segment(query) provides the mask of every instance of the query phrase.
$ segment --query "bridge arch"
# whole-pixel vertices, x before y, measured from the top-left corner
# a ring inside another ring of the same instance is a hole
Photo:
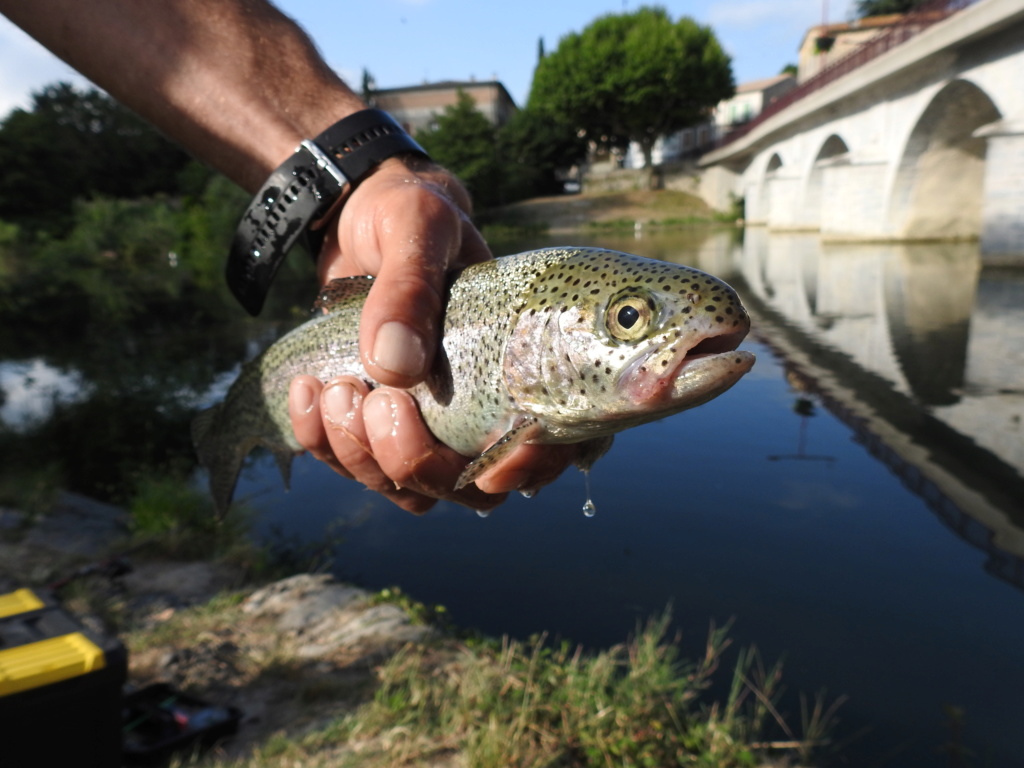
[[[772,181],[776,176],[778,171],[784,164],[780,152],[774,152],[767,157],[762,171],[755,176],[756,181],[752,190],[753,194],[747,196],[746,205],[746,214],[748,222],[760,224],[769,222],[771,215],[771,193]]]
[[[768,160],[764,174],[761,178],[761,218],[766,222],[770,223],[772,219],[771,203],[772,195],[772,187],[775,186],[774,182],[778,175],[778,171],[784,165],[782,162],[782,156],[775,152]]]
[[[836,164],[843,157],[848,155],[850,150],[846,142],[837,134],[833,133],[826,138],[819,149],[810,167],[804,187],[801,205],[801,223],[810,228],[820,228],[822,221],[822,202],[826,193],[825,180],[825,172],[827,168]]]
[[[911,130],[898,164],[889,209],[889,231],[899,237],[908,239],[967,238],[979,236],[982,228],[982,209],[986,140],[973,135],[978,128],[998,120],[1001,116],[992,99],[976,85],[964,79],[956,79],[943,86],[931,100]]]

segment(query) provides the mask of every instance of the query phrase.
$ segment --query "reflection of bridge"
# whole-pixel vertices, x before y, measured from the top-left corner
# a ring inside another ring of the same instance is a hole
[[[981,237],[983,254],[1024,254],[1024,87],[1024,4],[1019,0],[980,0],[762,120],[742,136],[703,157],[702,194],[715,207],[727,209],[730,195],[745,198],[747,221],[779,229],[808,229],[832,238],[917,239]]]
[[[815,234],[768,235],[763,229],[748,229],[743,244],[732,249],[731,267],[721,261],[705,264],[734,283],[755,319],[755,333],[784,359],[788,372],[850,428],[870,453],[884,463],[959,536],[990,554],[986,568],[1024,590],[1024,377],[1024,275],[990,277],[978,269],[977,246],[965,244],[939,246],[823,244]],[[721,254],[721,241],[706,249]]]

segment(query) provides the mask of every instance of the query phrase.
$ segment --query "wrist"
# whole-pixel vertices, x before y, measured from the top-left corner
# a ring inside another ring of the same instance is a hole
[[[404,156],[409,164],[414,156],[428,159],[421,147],[384,111],[369,109],[353,113],[327,128],[313,139],[303,139],[288,158],[270,174],[242,217],[231,246],[227,270],[229,287],[245,308],[254,315],[259,313],[269,286],[287,253],[301,236],[308,237],[316,254],[324,233],[317,228],[339,211],[345,200],[360,183],[374,173],[382,163]]]

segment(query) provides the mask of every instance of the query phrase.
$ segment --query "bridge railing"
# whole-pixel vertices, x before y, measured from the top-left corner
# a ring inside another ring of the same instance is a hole
[[[716,142],[715,147],[722,147],[744,136],[759,125],[801,99],[821,89],[847,74],[911,38],[934,24],[947,18],[954,13],[977,2],[977,0],[933,0],[904,15],[899,21],[883,30],[793,89],[765,106],[759,115],[746,123],[736,127]]]

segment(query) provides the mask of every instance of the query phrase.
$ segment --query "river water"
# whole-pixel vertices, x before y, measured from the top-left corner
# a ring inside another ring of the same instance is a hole
[[[448,503],[419,518],[402,512],[305,456],[295,462],[291,492],[284,492],[270,457],[256,459],[244,474],[237,493],[260,511],[260,535],[280,535],[311,542],[337,537],[332,570],[369,588],[398,585],[417,600],[445,605],[458,625],[523,638],[542,630],[595,648],[621,642],[643,620],[671,606],[684,653],[700,654],[710,624],[731,621],[735,645],[755,645],[767,660],[783,659],[787,690],[848,697],[839,710],[835,764],[863,766],[1024,765],[1024,308],[1024,268],[983,266],[976,245],[829,245],[810,235],[772,235],[753,229],[742,232],[667,231],[624,236],[592,235],[496,245],[500,253],[553,244],[601,245],[697,266],[732,283],[753,315],[753,332],[744,347],[759,357],[753,371],[724,396],[700,408],[622,434],[591,474],[596,516],[583,515],[584,478],[572,469],[532,499],[514,497],[486,518]],[[16,421],[20,374],[32,361],[0,362],[0,384],[8,391],[1,419]],[[66,369],[51,382],[55,399],[89,387]],[[792,724],[800,727],[795,695],[782,702]],[[972,763],[950,756],[949,743],[974,755]]]

